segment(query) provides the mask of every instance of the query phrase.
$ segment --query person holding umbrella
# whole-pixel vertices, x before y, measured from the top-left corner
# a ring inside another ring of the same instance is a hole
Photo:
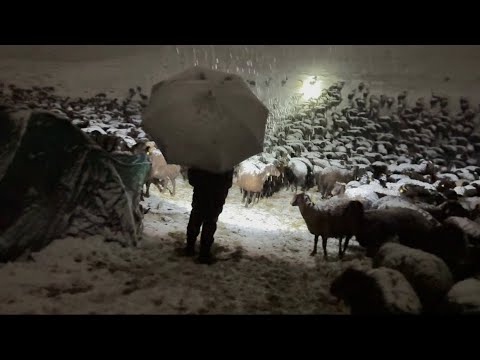
[[[196,66],[159,83],[153,86],[149,103],[144,113],[142,127],[154,139],[168,163],[187,166],[189,182],[194,188],[191,213],[187,229],[185,255],[194,256],[196,239],[201,231],[199,262],[209,264],[213,262],[211,251],[218,218],[222,211],[227,196],[232,184],[234,166],[244,160],[263,151],[265,128],[269,112],[240,76]]]
[[[186,256],[195,256],[195,244],[201,228],[200,248],[198,262],[204,264],[210,264],[215,261],[210,252],[214,239],[214,235],[216,231],[218,218],[222,211],[227,196],[233,180],[233,168],[225,172],[219,174],[199,169],[191,168],[188,171],[189,184],[193,186],[192,210],[187,228],[187,243],[184,252]]]

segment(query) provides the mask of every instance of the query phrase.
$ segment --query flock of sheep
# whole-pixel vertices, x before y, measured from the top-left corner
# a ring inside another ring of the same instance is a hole
[[[321,237],[324,257],[328,257],[326,242],[331,238],[339,239],[339,257],[343,256],[352,237],[366,250],[366,255],[373,258],[374,270],[347,269],[332,285],[331,292],[350,304],[352,312],[407,313],[458,311],[478,311],[480,304],[480,281],[476,277],[480,272],[480,169],[477,155],[480,148],[480,133],[475,132],[476,114],[465,97],[460,99],[460,113],[454,114],[450,111],[447,97],[435,94],[429,100],[419,99],[410,108],[405,91],[396,98],[371,94],[363,83],[343,100],[342,93],[344,83],[337,83],[326,89],[320,97],[305,104],[292,115],[280,121],[276,130],[267,136],[264,153],[242,162],[238,169],[238,184],[247,195],[245,199],[247,205],[254,194],[257,199],[284,188],[318,191],[319,202],[314,203],[309,195],[303,192],[295,195],[291,205],[298,206],[309,231],[314,237],[313,256],[317,251],[317,242]],[[454,294],[461,294],[469,300],[460,307]]]
[[[108,98],[105,93],[100,93],[92,98],[74,98],[60,96],[55,93],[55,87],[34,87],[30,89],[20,88],[12,84],[7,86],[0,82],[0,103],[10,107],[20,105],[35,109],[47,110],[70,119],[74,125],[80,128],[86,133],[99,145],[108,152],[127,152],[135,154],[147,152],[152,165],[145,184],[146,190],[144,195],[148,197],[150,185],[154,184],[160,191],[169,190],[170,194],[175,195],[175,180],[179,175],[186,176],[186,170],[177,165],[168,164],[160,151],[140,127],[142,119],[141,114],[148,98],[142,91],[140,87],[129,89],[128,96],[122,100]],[[167,187],[170,180],[172,189]]]
[[[321,96],[303,104],[291,115],[284,119],[277,119],[275,128],[266,136],[264,152],[241,163],[234,170],[246,207],[283,189],[295,191],[291,205],[298,206],[309,231],[314,235],[313,256],[317,251],[317,242],[321,236],[324,257],[328,257],[326,245],[330,238],[339,239],[339,257],[343,257],[353,236],[373,260],[373,269],[368,271],[352,268],[345,271],[332,283],[331,293],[349,303],[352,313],[377,312],[381,313],[478,312],[480,304],[480,281],[476,277],[480,272],[480,170],[476,155],[480,149],[480,134],[475,131],[476,113],[465,98],[460,98],[460,111],[457,115],[449,111],[448,97],[435,94],[428,101],[419,98],[412,107],[408,105],[406,92],[396,98],[371,94],[365,85],[361,84],[344,98],[342,94],[344,83],[339,82],[324,90]],[[175,195],[175,178],[185,175],[185,169],[176,165],[167,164],[161,153],[141,129],[141,112],[147,98],[139,88],[131,89],[127,98],[121,102],[101,94],[89,99],[72,99],[58,96],[51,87],[27,89],[0,85],[0,100],[7,105],[23,104],[35,108],[43,108],[66,116],[107,151],[148,152],[152,164],[145,195],[149,195],[149,184],[154,184],[162,191],[172,182],[171,194]],[[319,199],[314,203],[306,191],[316,193]]]

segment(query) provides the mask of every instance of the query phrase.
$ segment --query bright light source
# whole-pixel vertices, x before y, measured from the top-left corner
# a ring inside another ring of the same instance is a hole
[[[312,98],[316,98],[320,96],[322,89],[322,85],[321,81],[315,79],[315,77],[311,76],[304,80],[303,79],[303,83],[299,91],[299,93],[303,95],[302,96],[304,100],[308,100]]]

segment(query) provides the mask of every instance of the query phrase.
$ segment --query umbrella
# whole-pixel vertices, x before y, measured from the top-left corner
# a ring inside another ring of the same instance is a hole
[[[230,169],[247,158],[263,151],[263,146],[268,110],[249,88],[240,76],[200,67],[193,67],[153,86],[149,103],[143,114],[143,127],[156,143],[169,163],[193,167],[213,172],[222,172]]]

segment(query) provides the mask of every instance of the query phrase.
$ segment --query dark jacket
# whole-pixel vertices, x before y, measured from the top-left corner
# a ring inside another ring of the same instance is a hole
[[[233,177],[234,170],[232,169],[226,172],[220,174],[198,169],[190,168],[188,171],[188,175],[189,183],[195,188],[206,190],[226,190],[232,187]]]

